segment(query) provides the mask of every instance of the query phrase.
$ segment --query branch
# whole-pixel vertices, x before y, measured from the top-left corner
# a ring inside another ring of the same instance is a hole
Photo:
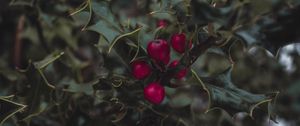
[[[15,38],[14,53],[13,61],[15,68],[19,68],[22,67],[21,64],[21,57],[22,47],[23,43],[21,39],[21,34],[24,28],[25,16],[26,15],[21,15],[18,21],[17,27],[16,30]]]
[[[161,83],[167,85],[169,85],[170,80],[171,80],[174,75],[174,73],[176,73],[182,69],[183,68],[188,68],[196,61],[198,57],[202,55],[206,50],[215,45],[216,38],[212,36],[211,36],[204,40],[205,41],[200,40],[190,51],[186,52],[182,58],[181,57],[180,62],[178,66],[178,67],[172,69],[168,69],[167,71],[162,77]]]

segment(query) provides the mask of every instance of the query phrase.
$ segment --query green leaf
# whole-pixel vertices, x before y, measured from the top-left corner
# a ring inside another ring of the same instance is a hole
[[[43,72],[43,69],[53,62],[61,57],[64,53],[65,52],[55,52],[51,54],[44,58],[43,60],[36,62],[33,63],[35,67],[43,79],[47,86],[48,86],[53,89],[55,88],[55,86],[49,83],[47,78],[46,77]]]
[[[191,2],[191,6],[192,16],[194,21],[201,25],[206,24],[210,22],[217,22],[221,24],[222,25],[226,25],[226,24],[230,18],[227,17],[232,13],[234,9],[234,5],[232,1],[228,5],[221,8],[215,8],[206,2],[201,1],[197,0],[192,0]]]
[[[246,25],[241,25],[243,26],[234,31],[234,34],[242,39],[248,45],[252,45],[257,44],[262,46],[272,53],[274,55],[276,55],[278,50],[279,49],[284,46],[288,44],[295,43],[299,40],[299,30],[300,26],[298,23],[300,19],[296,17],[299,11],[299,5],[296,5],[297,7],[289,9],[283,9],[280,11],[276,11],[275,7],[276,8],[284,8],[283,4],[287,4],[283,1],[273,1],[272,4],[272,12],[264,14],[256,15],[255,20]]]
[[[43,80],[45,79],[44,77],[46,76],[41,76],[40,69],[39,69],[33,66],[35,65],[30,65],[28,69],[26,71],[22,71],[26,76],[27,79],[26,80],[23,84],[27,84],[25,85],[28,87],[24,92],[25,94],[21,96],[16,96],[19,98],[17,99],[22,99],[25,105],[26,103],[27,107],[27,110],[22,113],[23,115],[21,119],[27,123],[28,124],[29,124],[32,118],[37,116],[46,110],[46,108],[50,106],[50,103],[46,100],[49,100],[49,94],[51,94],[51,90],[55,87],[54,86],[49,84],[47,80]]]
[[[83,68],[88,66],[89,64],[88,62],[80,61],[82,60],[78,59],[70,49],[66,49],[64,58],[62,60],[63,63],[73,70],[76,70],[74,71],[78,70],[83,69]]]
[[[83,22],[86,22],[82,25],[84,25],[82,29],[83,30],[87,29],[86,28],[89,24],[91,22],[92,16],[93,12],[92,14],[91,0],[88,0],[86,1],[82,4],[81,5],[78,10],[70,14],[72,16],[78,13],[80,14],[79,16],[83,16],[85,17],[81,17],[86,21]],[[83,13],[86,11],[83,11],[87,8],[88,8],[87,13]],[[83,19],[78,19],[78,17],[77,18],[78,20],[82,20]],[[75,19],[76,21],[76,16]]]
[[[72,15],[72,17],[74,20],[77,26],[78,25],[82,25],[80,26],[85,25],[89,23],[88,19],[90,18],[90,12],[86,11],[82,11],[80,12],[76,13],[78,14]]]
[[[212,52],[212,50],[215,51],[220,51],[220,49],[218,48],[210,48],[206,53],[201,56],[193,63],[192,68],[197,71],[200,76],[210,76],[218,74],[221,72],[222,72],[227,69],[232,65],[229,60],[224,54],[219,54],[224,52]]]
[[[101,18],[99,19],[105,21],[108,25],[119,31],[121,30],[118,20],[116,20],[115,16],[114,16],[109,7],[109,3],[104,1],[96,2],[93,1],[91,4],[92,4],[92,9],[95,14]]]
[[[171,96],[169,105],[176,108],[178,108],[184,107],[191,104],[192,102],[192,96],[186,92],[176,92],[175,95]]]
[[[38,69],[44,69],[45,67],[59,58],[65,53],[63,52],[55,52],[51,54],[46,57],[42,60],[37,62],[34,62],[34,66]]]
[[[102,35],[106,38],[109,43],[112,43],[114,39],[115,40],[118,36],[120,36],[122,33],[116,29],[108,23],[107,22],[103,20],[99,20],[97,23],[91,26],[87,27],[87,31],[88,30],[94,31]]]
[[[51,26],[50,26],[43,24],[43,25],[45,40],[49,40],[48,41],[52,40],[56,38],[60,38],[73,49],[77,49],[77,36],[74,36],[73,32],[74,22],[70,22],[70,21],[66,19],[62,19],[60,18],[56,20],[55,25]]]
[[[68,87],[63,90],[65,91],[75,93],[83,93],[87,95],[92,95],[94,92],[93,85],[97,84],[99,80],[97,80],[87,83],[78,83],[73,79],[67,78],[63,78],[65,79],[62,79],[59,83]]]
[[[244,90],[238,88],[232,83],[231,78],[231,71],[232,67],[228,68],[228,69],[216,76],[211,77],[207,77],[200,79],[196,72],[193,72],[194,76],[198,78],[199,83],[205,88],[208,90],[210,102],[210,109],[206,111],[214,110],[214,108],[221,108],[225,110],[232,116],[238,112],[246,112],[252,117],[253,110],[259,105],[261,104],[270,102],[272,100],[264,94],[254,94]]]
[[[20,112],[26,108],[26,105],[25,105],[11,101],[12,100],[7,100],[11,97],[0,96],[0,114],[1,112],[0,117],[0,124],[1,126],[4,122],[15,114],[19,112]]]
[[[110,45],[108,51],[109,54],[115,44],[119,41],[117,40],[123,39],[121,38],[126,37],[134,34],[140,31],[142,29],[140,28],[137,29],[131,32],[123,34],[117,37]]]
[[[90,4],[90,0],[88,0],[84,2],[78,7],[78,9],[70,14],[71,16],[76,15],[76,14],[81,12],[85,10]]]

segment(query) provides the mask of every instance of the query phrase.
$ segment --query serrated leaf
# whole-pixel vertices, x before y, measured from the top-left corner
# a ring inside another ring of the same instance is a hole
[[[232,12],[234,9],[234,4],[232,4],[233,2],[231,1],[231,4],[228,5],[221,8],[215,8],[210,5],[206,2],[196,0],[192,0],[191,3],[192,16],[194,21],[201,25],[205,24],[209,22],[217,22],[223,25],[226,25],[228,19],[229,19],[228,17]]]
[[[108,51],[108,53],[112,50],[113,46],[119,41],[117,40],[123,39],[121,38],[126,37],[139,32],[142,28],[139,28],[131,32],[123,34],[117,37],[110,45]]]
[[[299,26],[300,19],[297,15],[300,11],[300,6],[296,5],[294,8],[288,9],[284,9],[280,11],[273,11],[272,13],[263,15],[258,15],[259,19],[258,17],[252,24],[242,26],[238,30],[234,31],[237,36],[242,38],[247,45],[250,45],[257,44],[262,46],[272,53],[274,55],[277,53],[278,49],[288,44],[294,43],[298,43],[299,38],[299,34],[300,24]],[[283,1],[278,1],[273,5],[273,9],[279,7],[281,7]]]
[[[0,96],[0,114],[1,112],[0,117],[0,124],[1,126],[4,122],[15,114],[22,111],[25,107],[26,109],[26,105],[25,105],[18,103],[8,100],[5,96]]]
[[[90,4],[92,4],[92,9],[95,14],[101,18],[101,20],[103,20],[108,23],[107,24],[120,31],[121,29],[119,23],[118,25],[118,20],[116,20],[115,16],[114,16],[109,7],[109,3],[105,1],[95,2],[94,1]]]
[[[78,13],[81,15],[79,16],[84,16],[86,17],[82,17],[85,21],[83,22],[86,22],[82,25],[84,25],[82,29],[83,30],[87,29],[86,28],[89,24],[91,21],[93,12],[92,14],[92,11],[91,0],[88,0],[86,1],[82,4],[78,10],[70,14],[72,16],[77,14]],[[89,10],[85,11],[83,11],[87,8]],[[81,20],[83,19],[79,19],[78,18],[76,19]],[[86,12],[88,13],[83,13]]]
[[[227,112],[232,116],[238,112],[247,112],[251,116],[254,109],[259,105],[270,101],[270,98],[268,97],[264,94],[254,94],[238,88],[232,83],[231,78],[231,67],[226,70],[218,75],[213,77],[203,78],[203,83],[201,80],[198,79],[202,85],[204,84],[208,91],[210,99],[210,109],[207,111],[213,110],[215,107],[224,109]],[[193,72],[193,74],[198,74],[195,72]]]
[[[62,62],[63,62],[69,67],[76,71],[76,70],[81,69],[89,65],[89,63],[87,62],[82,61],[75,56],[70,49],[67,49],[65,52],[65,56],[63,60],[62,58]]]
[[[84,2],[78,7],[78,9],[70,14],[71,16],[76,15],[76,14],[81,12],[85,10],[90,4],[90,0],[88,0]]]
[[[65,79],[61,80],[61,82],[58,82],[61,84],[66,86],[68,87],[63,90],[65,91],[75,93],[83,93],[87,95],[92,95],[94,91],[93,84],[94,86],[97,82],[98,84],[98,80],[87,83],[78,83],[73,79],[67,78],[63,78]]]
[[[86,25],[88,22],[88,20],[90,16],[90,12],[86,11],[82,11],[80,12],[76,13],[78,14],[72,15],[72,17],[77,25]]]
[[[34,62],[34,66],[38,69],[42,69],[45,68],[45,67],[59,58],[65,53],[63,52],[55,52],[51,54],[46,57],[42,60],[37,62]]]
[[[37,70],[44,81],[48,87],[52,88],[53,90],[55,87],[55,86],[49,83],[48,79],[46,77],[43,72],[43,69],[53,62],[61,57],[64,53],[64,52],[55,52],[51,54],[44,58],[43,60],[36,62],[33,63],[34,66]]]
[[[95,31],[96,32],[102,35],[106,38],[109,43],[113,42],[113,40],[114,40],[123,33],[121,33],[121,32],[116,29],[108,23],[107,22],[103,20],[99,20],[96,24],[93,25],[88,27],[87,30]]]
[[[32,118],[39,115],[40,114],[44,111],[45,111],[48,106],[49,108],[50,103],[45,100],[49,98],[50,97],[48,97],[52,89],[54,88],[53,85],[49,85],[44,79],[44,76],[41,76],[40,71],[40,70],[35,67],[33,66],[35,65],[31,65],[28,69],[29,70],[24,71],[25,76],[26,74],[27,81],[23,83],[26,84],[28,87],[25,92],[25,95],[21,96],[18,96],[24,98],[24,102],[27,106],[26,112],[25,110],[22,117],[22,120],[29,124]]]

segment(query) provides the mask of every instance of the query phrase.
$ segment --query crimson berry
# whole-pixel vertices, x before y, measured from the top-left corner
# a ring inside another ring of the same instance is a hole
[[[171,40],[171,44],[174,50],[179,53],[183,53],[185,52],[186,42],[186,37],[184,33],[180,33],[172,35]],[[191,45],[188,46],[191,47]]]
[[[157,27],[165,28],[168,24],[169,23],[165,20],[158,20],[157,23]]]
[[[163,100],[165,96],[165,91],[164,87],[159,84],[161,83],[155,82],[151,82],[153,83],[149,83],[144,89],[144,95],[145,99],[154,104],[160,104]]]
[[[165,64],[168,64],[170,60],[170,49],[169,45],[166,40],[161,39],[157,39],[157,40],[150,41],[147,46],[147,51],[149,56],[157,62],[161,62]]]
[[[147,64],[147,62],[140,60],[139,61],[135,61],[131,64],[132,72],[132,73],[135,78],[140,80],[145,78],[149,76],[150,75],[152,71],[151,67]]]
[[[187,72],[187,69],[185,68],[183,69],[182,69],[178,72],[175,74],[175,78],[180,79],[181,79],[186,76]],[[170,63],[169,67],[171,68],[175,68],[179,63],[179,61],[178,60],[174,60],[174,61]]]

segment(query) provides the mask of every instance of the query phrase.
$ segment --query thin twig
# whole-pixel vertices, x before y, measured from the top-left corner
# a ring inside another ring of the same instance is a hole
[[[192,50],[191,50],[187,53],[180,59],[180,63],[179,63],[178,67],[177,67],[173,69],[169,69],[161,78],[162,78],[161,83],[168,84],[170,83],[168,83],[174,75],[174,73],[177,73],[180,69],[185,68],[189,68],[197,59],[202,54],[209,48],[214,45],[215,45],[215,42],[216,38],[214,37],[209,37],[203,42],[198,42]]]
[[[25,16],[26,15],[21,15],[18,21],[17,27],[16,30],[15,40],[14,51],[14,56],[13,61],[14,65],[17,69],[21,67],[22,67],[21,64],[21,57],[22,47],[23,43],[21,39],[21,34],[24,28]]]

